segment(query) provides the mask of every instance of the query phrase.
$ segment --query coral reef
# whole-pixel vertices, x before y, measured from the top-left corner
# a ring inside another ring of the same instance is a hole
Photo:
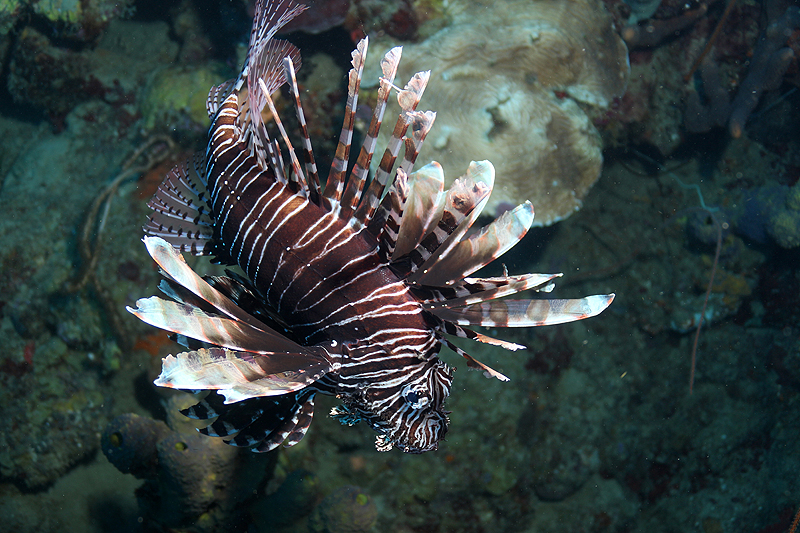
[[[472,159],[489,158],[496,162],[497,183],[488,208],[497,210],[527,198],[537,207],[534,225],[548,225],[573,213],[601,172],[602,158],[599,136],[581,105],[604,108],[624,92],[628,72],[627,53],[624,43],[613,30],[611,20],[602,3],[591,0],[538,1],[533,3],[510,0],[493,3],[456,3],[452,7],[452,20],[448,26],[419,44],[405,46],[398,78],[405,79],[420,69],[433,70],[424,103],[438,112],[436,122],[420,153],[420,161],[438,160],[445,168],[464,168]],[[377,78],[367,73],[365,79]]]
[[[768,232],[778,245],[784,248],[795,248],[800,246],[800,185],[796,184],[786,192],[784,204],[771,212],[768,223]]]
[[[765,30],[754,50],[747,76],[739,87],[736,97],[733,101],[729,125],[730,134],[736,139],[741,136],[748,118],[757,105],[763,92],[773,90],[779,87],[790,64],[794,60],[795,52],[786,44],[793,30],[800,28],[800,7],[790,6],[780,18],[770,23]]]
[[[736,234],[759,244],[766,244],[773,242],[786,249],[800,247],[800,185],[796,184],[792,187],[771,184],[742,191],[744,196],[742,203],[734,208],[725,209],[724,215],[730,220],[731,227]]]
[[[78,51],[54,45],[48,37],[29,26],[22,30],[10,54],[8,89],[15,101],[43,109],[56,124],[63,126],[63,117],[78,104],[90,100],[102,100],[115,107],[128,123],[132,123],[138,111],[134,105],[143,86],[159,65],[175,60],[179,47],[168,39],[169,27],[161,21],[145,25],[123,21],[115,21],[93,49]]]
[[[612,151],[605,161],[603,186],[594,189],[581,210],[555,228],[531,231],[517,253],[504,257],[511,270],[522,269],[535,258],[537,270],[571,272],[563,289],[578,292],[617,291],[617,303],[600,321],[528,334],[519,330],[513,340],[530,348],[510,355],[491,347],[472,354],[513,377],[507,384],[458,368],[463,390],[452,391],[452,431],[436,455],[414,457],[374,453],[368,427],[344,432],[324,414],[334,403],[320,399],[315,431],[296,447],[274,453],[281,465],[247,508],[235,509],[240,522],[223,524],[218,530],[307,531],[307,514],[320,496],[346,484],[361,486],[379,509],[374,531],[443,533],[591,531],[744,533],[788,531],[798,504],[800,459],[800,280],[797,274],[798,247],[782,248],[798,236],[792,224],[778,224],[798,213],[800,154],[787,138],[796,128],[797,99],[787,98],[780,110],[789,126],[775,150],[753,140],[754,115],[740,139],[732,139],[711,104],[729,102],[752,68],[748,58],[766,25],[759,26],[761,4],[780,6],[767,14],[773,22],[787,11],[782,2],[739,0],[691,89],[709,113],[700,122],[723,125],[692,139],[705,158],[664,162],[687,183],[697,183],[718,220],[728,224],[699,345],[694,395],[688,395],[691,336],[708,282],[718,233],[697,207],[697,195],[664,175],[630,172]],[[193,460],[195,440],[159,438],[166,426],[148,418],[118,419],[117,431],[139,427],[134,440],[165,442],[127,460],[146,481],[118,472],[97,450],[105,423],[119,413],[158,409],[144,371],[174,347],[163,334],[137,329],[139,350],[119,349],[94,291],[65,295],[61,289],[76,277],[80,226],[91,203],[142,139],[138,138],[141,95],[149,73],[173,67],[181,36],[181,61],[209,54],[189,41],[207,36],[208,14],[198,9],[199,22],[186,15],[164,14],[159,22],[113,22],[95,48],[60,50],[89,55],[102,50],[107,60],[93,72],[120,72],[102,81],[109,90],[78,96],[39,73],[40,88],[18,70],[14,82],[30,84],[19,102],[47,109],[59,101],[83,102],[61,106],[60,132],[29,115],[23,120],[0,116],[0,236],[0,334],[5,342],[0,360],[0,515],[4,529],[21,533],[136,531],[160,527],[151,520],[163,511],[154,501],[162,489],[174,506],[182,486],[193,483],[208,491],[208,475],[222,466]],[[680,102],[688,94],[683,78],[716,25],[725,2],[718,2],[682,32],[631,54],[634,74],[629,90],[595,125],[624,150],[647,143],[666,154],[683,144],[690,117]],[[109,304],[121,309],[157,277],[139,246],[146,193],[162,176],[153,174],[147,183],[128,181],[120,186],[105,226],[105,244],[95,270],[111,292]],[[327,40],[305,56],[302,79],[313,137],[335,146],[338,83],[344,74],[330,57]],[[428,4],[452,17],[451,1],[352,0],[356,13],[372,16],[362,27],[372,37],[392,24],[397,35],[411,27],[419,38],[436,33],[402,11]],[[62,31],[36,16],[40,52],[73,65],[71,58],[54,55]],[[682,15],[684,2],[666,1],[642,26]],[[169,473],[159,482],[160,456],[170,469],[191,472],[180,479]],[[622,23],[630,13],[622,2],[605,3]],[[0,2],[0,31],[7,11],[32,2]],[[435,112],[454,108],[452,100],[430,104],[431,91],[423,100]],[[706,157],[707,139],[721,140],[721,153]],[[438,68],[435,49],[417,68]],[[25,44],[0,37],[0,52]],[[270,466],[249,468],[246,474],[269,476]],[[349,17],[346,28],[355,33],[361,21]],[[194,435],[187,426],[165,435]],[[794,61],[784,78],[797,80]],[[143,482],[139,494],[144,516],[132,493]],[[188,502],[209,501],[198,491]],[[211,527],[201,512],[198,527]],[[775,131],[773,120],[757,121]],[[124,91],[113,91],[115,77]]]
[[[32,14],[43,19],[64,37],[78,41],[93,41],[107,28],[108,24],[114,20],[128,16],[133,12],[133,0],[24,0],[0,0],[0,35],[4,34],[10,30],[20,18],[28,18]]]

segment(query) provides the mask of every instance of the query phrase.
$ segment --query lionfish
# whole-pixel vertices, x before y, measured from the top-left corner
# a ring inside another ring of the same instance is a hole
[[[529,201],[504,214],[479,231],[469,232],[491,194],[495,170],[489,161],[475,162],[445,191],[442,166],[434,162],[412,173],[419,150],[436,117],[434,112],[416,110],[431,72],[419,72],[401,89],[393,85],[402,48],[391,49],[382,59],[377,99],[363,144],[350,173],[347,169],[368,39],[364,38],[353,52],[344,123],[327,181],[320,183],[294,71],[300,60],[298,48],[273,36],[306,7],[287,1],[258,0],[246,60],[238,77],[211,89],[206,103],[211,123],[206,151],[170,171],[148,205],[153,210],[144,229],[144,244],[164,275],[159,288],[170,299],[142,298],[129,311],[145,322],[168,331],[187,351],[166,357],[155,385],[210,394],[182,413],[195,419],[216,419],[200,432],[261,452],[297,444],[310,428],[316,393],[333,395],[343,404],[330,414],[349,426],[363,420],[377,432],[376,447],[381,452],[395,447],[414,454],[436,449],[449,427],[448,412],[444,410],[454,371],[437,356],[444,345],[466,359],[467,366],[504,381],[509,378],[471,357],[447,338],[452,335],[515,350],[524,347],[476,332],[469,326],[520,327],[565,323],[597,315],[611,303],[614,294],[566,300],[497,299],[527,290],[550,292],[557,274],[531,274],[469,277],[518,243],[530,228],[534,212]],[[288,84],[302,139],[302,166],[270,96]],[[369,170],[388,98],[395,91],[401,110],[378,168],[370,179]],[[246,275],[198,276],[185,261],[181,252],[211,256],[217,262],[239,266]],[[285,147],[269,136],[262,113],[267,106]]]

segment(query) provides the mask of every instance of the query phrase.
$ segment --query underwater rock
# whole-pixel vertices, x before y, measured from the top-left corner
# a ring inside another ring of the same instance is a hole
[[[122,473],[131,473],[135,478],[144,479],[152,478],[157,474],[158,460],[156,452],[156,443],[166,436],[171,430],[162,422],[130,413],[118,416],[107,425],[101,438],[101,449],[110,462]]]
[[[9,321],[3,320],[0,324],[0,331],[4,339],[4,357],[0,357],[0,459],[0,476],[27,491],[39,491],[51,485],[74,466],[92,456],[99,445],[99,432],[108,420],[107,393],[102,389],[96,372],[86,368],[87,358],[85,353],[69,349],[59,338],[45,335],[30,341],[24,341],[15,334]]]
[[[350,0],[304,0],[302,3],[308,6],[307,10],[291,21],[285,27],[285,31],[288,32],[299,30],[311,33],[321,33],[341,24],[344,22],[350,8]]]
[[[731,211],[730,215],[733,220],[732,225],[737,234],[761,244],[765,243],[771,240],[783,248],[791,249],[800,246],[800,185],[796,184],[791,188],[784,185],[765,186],[752,189],[746,193],[743,207]]]
[[[141,514],[151,528],[179,528],[191,525],[194,532],[218,531],[244,519],[246,510],[258,488],[272,473],[275,462],[274,454],[253,454],[228,445],[219,439],[210,439],[192,429],[177,431],[168,428],[165,423],[130,414],[118,417],[107,426],[103,436],[103,451],[111,463],[121,471],[147,480],[137,493]]]
[[[309,531],[313,533],[369,533],[377,520],[377,508],[372,498],[363,492],[359,487],[347,485],[336,490],[324,499],[314,510],[308,520]]]
[[[550,225],[580,208],[583,198],[600,174],[602,161],[600,137],[580,105],[604,108],[625,91],[629,69],[627,51],[602,3],[595,0],[561,0],[556,2],[507,0],[500,2],[458,3],[452,6],[452,23],[420,44],[405,45],[398,78],[402,83],[423,67],[433,71],[424,99],[426,107],[437,110],[437,119],[421,151],[419,162],[438,161],[445,168],[465,168],[471,160],[486,158],[495,162],[497,181],[489,205],[490,211],[528,199],[537,209],[533,225]],[[376,78],[368,73],[364,79]]]
[[[268,531],[276,526],[286,526],[308,515],[319,501],[320,493],[320,485],[318,477],[314,474],[305,470],[295,470],[288,475],[276,492],[256,501],[251,508],[251,515],[261,531]]]

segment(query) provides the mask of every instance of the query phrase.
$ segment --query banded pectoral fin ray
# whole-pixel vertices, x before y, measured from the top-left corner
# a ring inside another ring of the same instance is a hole
[[[312,355],[305,353],[291,353],[279,352],[264,354],[258,354],[213,347],[168,356],[162,360],[162,372],[154,383],[158,386],[180,389],[201,390],[215,390],[225,398],[225,405],[251,398],[280,395],[301,389],[312,383],[331,370],[330,363],[322,357]]]
[[[128,306],[127,310],[146,323],[156,327],[194,339],[233,350],[246,351],[256,353],[287,352],[292,353],[306,353],[306,349],[278,333],[266,327],[257,328],[247,323],[209,314],[196,306],[165,300],[154,296],[138,300],[135,309]]]
[[[492,327],[527,327],[560,324],[584,319],[597,315],[607,308],[614,299],[614,294],[607,295],[594,295],[579,299],[528,299],[485,302],[459,307],[430,309],[429,311],[444,320],[451,321],[462,326],[477,325]]]
[[[231,300],[204,280],[188,266],[182,255],[175,250],[167,241],[157,237],[144,237],[144,242],[150,255],[162,270],[163,274],[190,292],[208,303],[221,314],[231,318],[240,327],[248,326],[257,335],[267,334],[277,345],[263,345],[275,350],[291,352],[300,350],[300,346],[272,330],[252,316],[244,311]],[[186,313],[177,312],[176,316],[166,316],[160,317],[161,321],[168,320],[179,322],[179,318]],[[146,320],[140,316],[144,321],[156,326],[177,333],[185,333]],[[211,341],[210,342],[233,349],[247,349]],[[157,305],[150,298],[136,303],[150,301],[153,306]],[[150,313],[152,320],[160,319],[154,313]],[[139,316],[134,310],[129,309],[134,315]],[[192,337],[189,333],[185,335]]]

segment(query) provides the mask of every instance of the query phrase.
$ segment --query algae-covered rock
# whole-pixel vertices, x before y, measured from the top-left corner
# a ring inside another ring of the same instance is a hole
[[[496,167],[496,182],[486,209],[499,212],[530,199],[536,209],[533,226],[549,225],[574,213],[600,174],[602,164],[601,139],[584,108],[604,109],[625,92],[629,71],[626,46],[614,30],[611,17],[600,0],[507,0],[487,2],[452,1],[453,17],[448,26],[419,43],[404,46],[397,79],[403,84],[415,72],[431,69],[430,80],[420,105],[437,112],[435,124],[421,149],[418,162],[437,161],[452,174],[444,176],[449,183],[474,160],[490,159]],[[365,80],[377,79],[373,72],[364,75]],[[391,130],[387,128],[381,132],[386,137]]]
[[[157,72],[150,81],[146,89],[141,107],[144,120],[144,126],[147,130],[180,129],[203,132],[207,129],[209,119],[206,109],[206,101],[210,87],[219,84],[226,79],[213,64],[201,68],[167,67]]]

